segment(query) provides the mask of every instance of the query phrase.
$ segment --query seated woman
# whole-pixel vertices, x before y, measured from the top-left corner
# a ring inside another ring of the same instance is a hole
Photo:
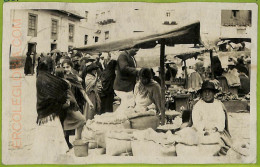
[[[216,84],[218,84],[214,81],[207,80],[205,81],[204,81],[201,88],[199,91],[200,95],[201,93],[201,98],[194,106],[192,112],[192,125],[198,132],[198,133],[202,134],[206,136],[212,133],[216,133],[216,132],[220,134],[222,140],[225,141],[225,145],[226,145],[224,152],[228,150],[228,147],[230,147],[231,137],[228,130],[228,119],[225,107],[224,107],[223,103],[216,99],[214,99],[214,95],[218,92],[218,89],[216,89]]]
[[[161,93],[161,88],[159,84],[155,81],[152,78],[152,74],[150,69],[146,68],[142,68],[139,73],[139,80],[135,86],[134,90],[135,102],[135,109],[142,110],[148,110],[148,106],[149,106],[154,103],[156,108],[157,112],[161,113],[161,98],[162,100]],[[162,113],[162,118],[164,118],[164,113],[163,115]],[[164,119],[162,121],[163,125],[164,120]]]

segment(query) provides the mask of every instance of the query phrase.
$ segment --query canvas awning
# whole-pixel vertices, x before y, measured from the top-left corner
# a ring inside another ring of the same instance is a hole
[[[161,44],[163,39],[163,43],[167,46],[173,46],[176,44],[200,44],[200,22],[195,22],[181,26],[177,26],[171,30],[161,32],[143,36],[139,37],[131,38],[115,41],[109,42],[102,44],[97,44],[95,45],[82,47],[74,48],[72,49],[82,51],[90,54],[97,53],[114,51],[123,50],[131,48],[140,48],[144,49],[151,48],[155,47],[157,44]]]
[[[198,51],[189,52],[176,55],[175,57],[177,57],[183,61],[184,61],[191,58],[195,58],[199,55],[208,51],[210,50],[205,49],[199,50],[198,48]]]

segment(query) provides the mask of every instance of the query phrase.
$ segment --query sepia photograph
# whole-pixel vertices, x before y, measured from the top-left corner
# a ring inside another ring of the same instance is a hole
[[[256,97],[257,49],[257,25],[258,5],[251,3],[152,3],[130,2],[82,3],[19,2],[17,3],[5,3],[3,7],[4,14],[2,48],[2,78],[3,82],[2,115],[2,159],[4,164],[125,164],[133,163],[154,164],[205,164],[256,163],[257,133]]]

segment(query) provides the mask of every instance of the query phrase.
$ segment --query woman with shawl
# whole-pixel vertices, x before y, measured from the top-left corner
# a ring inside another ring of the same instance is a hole
[[[198,134],[200,134],[203,136],[215,135],[214,136],[218,135],[221,142],[219,143],[221,146],[221,150],[217,151],[215,155],[225,155],[231,146],[232,140],[231,142],[231,137],[229,133],[228,126],[228,121],[227,112],[223,103],[218,100],[214,98],[214,96],[218,91],[217,86],[218,88],[218,81],[214,80],[208,80],[204,81],[201,88],[198,92],[201,94],[201,98],[194,106],[192,112],[192,126],[197,130]]]
[[[89,108],[89,105],[86,105],[85,109],[84,114],[85,115],[87,120],[90,119],[90,120],[93,119],[96,114],[102,114],[100,113],[101,107],[101,102],[98,90],[99,90],[101,86],[99,82],[99,79],[97,73],[97,69],[100,68],[94,62],[92,63],[86,67],[86,72],[85,83],[86,87],[85,89],[89,98],[94,106],[93,110]]]
[[[73,64],[70,59],[65,59],[62,63],[62,67],[64,68],[65,74],[65,79],[70,82],[71,88],[72,94],[73,94],[79,107],[79,110],[82,114],[83,112],[83,107],[85,104],[86,101],[89,106],[90,106],[90,110],[93,106],[93,105],[88,96],[84,90],[81,83],[82,81],[82,80],[73,69]],[[69,141],[69,135],[74,135],[74,130],[72,131],[68,130],[70,131],[65,131],[65,138],[67,142],[69,147],[72,148],[72,144]],[[66,118],[69,119],[71,118]]]
[[[62,128],[59,117],[62,111],[68,107],[68,105],[66,101],[67,97],[67,92],[69,88],[67,83],[63,80],[53,75],[48,71],[48,67],[47,63],[49,57],[45,57],[41,59],[38,70],[39,70],[39,74],[37,78],[36,84],[37,94],[37,114],[38,114],[36,123],[38,125],[36,130],[34,143],[32,149],[33,156],[37,163],[51,163],[57,161],[60,155],[65,154],[68,149],[66,142],[64,138],[64,134]]]
[[[67,82],[69,86],[69,90],[68,92],[67,99],[69,106],[65,111],[64,120],[63,126],[64,130],[72,130],[76,129],[76,133],[75,140],[77,140],[81,139],[81,135],[83,128],[84,124],[85,126],[86,121],[84,117],[80,111],[78,110],[80,110],[76,100],[71,90],[71,86],[69,82],[65,79],[64,78],[64,69],[60,68],[55,71],[56,75],[56,76],[61,78]]]
[[[161,113],[162,112],[161,107],[161,88],[159,84],[155,81],[152,78],[152,74],[149,68],[142,68],[139,73],[139,80],[135,86],[134,90],[135,102],[135,108],[139,110],[147,110],[149,105],[153,104],[154,103],[156,107],[157,112]],[[162,114],[162,124],[164,124],[164,114]]]
[[[101,113],[109,112],[113,112],[113,107],[114,95],[114,91],[113,86],[116,74],[115,75],[115,70],[117,62],[116,60],[111,60],[108,64],[106,68],[102,73],[101,75],[101,79],[100,79],[102,84],[101,97]]]
[[[27,53],[27,56],[25,61],[24,72],[25,75],[32,74],[33,76],[33,64],[32,60],[31,55],[30,53]]]

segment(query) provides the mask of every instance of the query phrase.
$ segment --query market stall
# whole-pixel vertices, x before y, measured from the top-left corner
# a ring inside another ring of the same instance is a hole
[[[156,114],[153,107],[149,107],[149,111],[137,111],[134,109],[130,109],[120,114],[118,113],[107,113],[95,116],[93,120],[88,121],[84,131],[83,138],[88,140],[88,148],[97,149],[101,147],[106,150],[99,153],[113,156],[138,156],[142,155],[151,156],[184,156],[188,155],[197,156],[204,156],[206,155],[213,156],[219,149],[218,141],[215,140],[216,136],[205,137],[205,136],[198,134],[191,128],[187,128],[184,130],[180,130],[184,123],[180,116],[181,113],[177,111],[166,111],[166,114],[172,117],[171,118],[173,123],[160,126]],[[165,46],[173,46],[177,44],[200,44],[200,22],[196,22],[182,26],[179,26],[169,31],[148,35],[136,38],[132,38],[84,47],[74,48],[74,50],[82,51],[91,54],[95,54],[103,52],[108,52],[121,50],[125,50],[131,48],[145,48],[147,49],[155,47],[158,43],[160,46],[160,67],[161,71],[160,76],[161,77],[162,107],[161,117],[165,118],[165,106],[166,100],[165,91]],[[196,56],[202,52],[190,54],[184,54],[178,57],[184,60]],[[176,95],[176,100],[183,98],[185,99],[190,97]],[[185,100],[181,102],[179,107],[186,104]],[[212,50],[210,53],[210,57],[212,57]]]
[[[165,46],[173,46],[177,44],[201,44],[200,39],[200,22],[194,22],[189,24],[177,26],[171,30],[146,35],[139,37],[109,42],[102,44],[98,44],[89,46],[74,48],[72,49],[76,50],[91,54],[96,54],[104,52],[108,52],[121,50],[125,50],[131,48],[140,48],[145,49],[154,48],[158,43],[160,46],[160,63],[161,75],[160,73],[161,81],[161,87],[162,97],[165,97],[165,72],[164,68],[165,64],[164,65],[165,55]],[[165,108],[165,98],[162,98],[162,117],[164,117]]]
[[[195,59],[201,54],[208,52],[208,50],[204,49],[197,49],[197,52],[196,50],[192,52],[184,53],[176,55],[174,56],[176,57],[182,60],[182,61],[184,65],[184,71],[185,75],[183,76],[185,77],[184,79],[180,78],[175,78],[174,80],[166,82],[167,85],[169,85],[169,87],[167,91],[166,92],[166,96],[168,99],[171,98],[173,99],[174,105],[174,110],[181,112],[183,110],[188,110],[190,109],[190,105],[189,102],[192,97],[193,99],[192,92],[196,90],[188,90],[188,86],[189,80],[193,79],[191,78],[189,78],[188,75],[187,69],[186,60],[193,58],[195,58]],[[179,80],[183,80],[185,81],[180,84]],[[177,88],[174,88],[175,85],[177,85]],[[210,55],[212,56],[212,52]]]

